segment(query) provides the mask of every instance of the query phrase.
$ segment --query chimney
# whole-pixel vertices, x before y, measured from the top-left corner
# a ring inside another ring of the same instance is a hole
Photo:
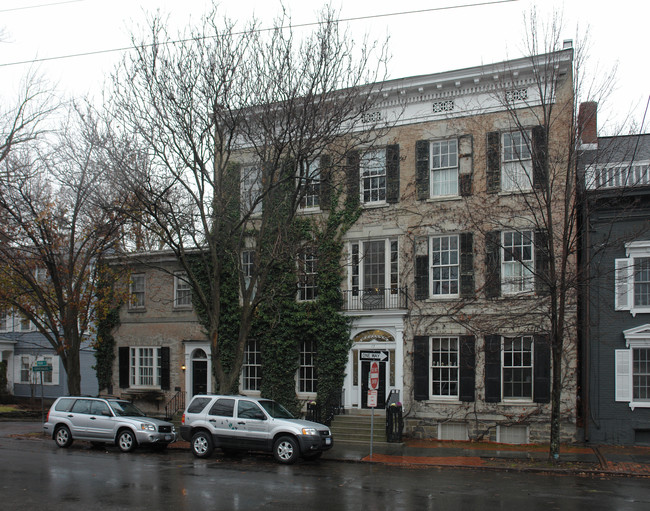
[[[588,146],[592,145],[595,147],[582,147],[585,149],[595,149],[597,144],[597,102],[585,102],[580,104],[578,116],[578,139],[581,146]]]

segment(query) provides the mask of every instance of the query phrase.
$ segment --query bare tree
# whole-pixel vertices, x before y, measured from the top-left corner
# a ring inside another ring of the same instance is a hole
[[[34,324],[60,356],[66,372],[69,392],[77,395],[80,391],[80,376],[79,350],[95,321],[98,261],[115,240],[119,225],[108,206],[113,207],[111,189],[107,186],[106,169],[96,163],[96,149],[104,144],[96,138],[95,122],[88,110],[73,109],[66,123],[56,137],[39,147],[24,145],[10,154],[3,162],[3,175],[0,197],[0,258],[1,300]]]
[[[215,9],[204,18],[200,27],[173,39],[159,16],[151,20],[147,43],[134,41],[134,51],[126,57],[114,78],[113,123],[142,147],[149,164],[136,168],[117,144],[110,153],[121,166],[120,183],[138,205],[131,220],[147,219],[147,225],[177,257],[191,287],[195,304],[204,312],[204,325],[211,341],[216,380],[221,391],[232,391],[238,379],[253,315],[267,287],[270,267],[288,256],[287,245],[294,242],[286,232],[310,185],[318,182],[322,191],[336,192],[330,169],[346,165],[348,152],[361,144],[369,145],[386,130],[371,121],[360,127],[380,95],[372,84],[382,80],[385,61],[384,47],[357,42],[339,27],[334,12],[325,9],[314,32],[299,39],[286,14],[279,18],[270,30],[262,29],[255,20],[240,31],[229,20],[219,21]],[[240,317],[233,363],[223,363],[219,336],[224,269],[231,268],[239,275]],[[321,208],[337,207],[324,199]],[[247,252],[246,266],[242,264],[242,252]]]

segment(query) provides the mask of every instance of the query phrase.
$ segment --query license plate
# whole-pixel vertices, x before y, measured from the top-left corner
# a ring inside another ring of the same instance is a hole
[[[171,435],[165,435],[165,439],[166,441],[170,441],[172,439]]]
[[[325,440],[325,444],[328,445],[332,444],[331,443],[331,438],[326,438]]]

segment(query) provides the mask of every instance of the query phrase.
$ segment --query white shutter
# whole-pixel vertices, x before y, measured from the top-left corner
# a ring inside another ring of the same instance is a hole
[[[615,350],[615,366],[616,370],[615,387],[615,401],[632,402],[632,377],[631,373],[632,365],[631,360],[632,354],[632,350],[628,349],[624,349],[620,350]]]
[[[633,259],[615,259],[615,273],[614,277],[615,283],[615,310],[631,310],[633,303],[633,263],[634,263]]]

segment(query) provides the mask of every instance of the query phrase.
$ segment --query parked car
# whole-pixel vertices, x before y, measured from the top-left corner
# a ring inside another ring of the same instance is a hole
[[[126,400],[83,397],[60,397],[51,405],[44,427],[45,432],[51,435],[58,446],[64,448],[69,447],[75,439],[89,441],[94,445],[116,444],[122,452],[130,452],[140,445],[152,445],[162,450],[178,438],[173,424],[156,418],[148,417],[133,404]]]
[[[205,458],[211,456],[214,448],[219,446],[225,452],[244,450],[272,452],[278,462],[286,464],[294,463],[300,457],[307,459],[316,459],[333,446],[333,439],[329,428],[322,424],[294,418],[282,405],[271,400],[242,396],[199,395],[194,397],[188,405],[183,415],[180,429],[181,437],[190,442],[191,450],[196,457]]]

